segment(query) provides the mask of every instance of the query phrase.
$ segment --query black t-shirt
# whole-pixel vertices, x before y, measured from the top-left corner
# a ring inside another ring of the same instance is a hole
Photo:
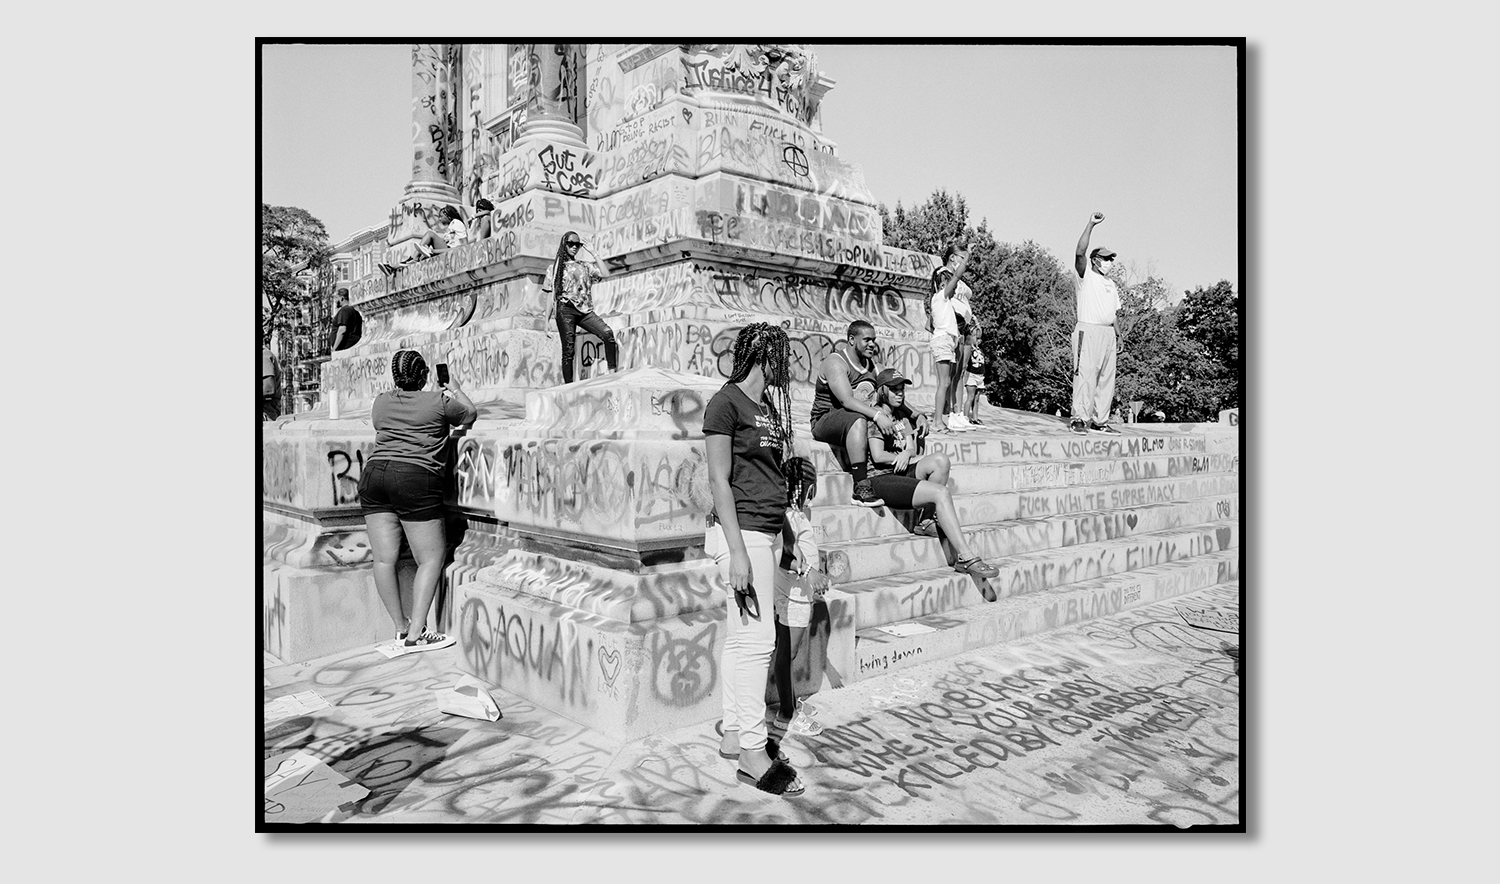
[[[338,337],[338,328],[342,325],[346,326],[343,342],[338,349],[346,349],[358,342],[362,332],[362,318],[360,313],[352,307],[346,305],[338,310],[331,322],[330,347],[336,342]]]
[[[734,383],[726,383],[712,398],[705,411],[703,425],[705,435],[725,435],[731,438],[732,457],[729,480],[735,503],[740,529],[775,534],[783,529],[788,490],[782,468],[783,444],[780,427],[776,426],[767,411],[754,402]]]

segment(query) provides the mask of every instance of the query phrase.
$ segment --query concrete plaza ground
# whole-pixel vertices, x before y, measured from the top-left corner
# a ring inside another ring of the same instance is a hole
[[[808,786],[803,796],[769,796],[735,780],[735,762],[719,757],[714,721],[625,743],[608,738],[496,688],[491,691],[504,716],[494,723],[439,712],[436,697],[461,677],[457,647],[389,659],[371,648],[285,666],[268,657],[263,674],[266,701],[297,693],[330,705],[265,725],[262,753],[270,761],[299,751],[363,788],[304,790],[283,786],[265,801],[265,822],[408,824],[937,826],[1240,825],[1240,679],[1236,672],[1239,636],[1187,626],[1177,607],[1238,613],[1238,584],[1225,584],[1007,645],[985,648],[876,677],[810,698],[822,734],[789,737],[783,749]]]

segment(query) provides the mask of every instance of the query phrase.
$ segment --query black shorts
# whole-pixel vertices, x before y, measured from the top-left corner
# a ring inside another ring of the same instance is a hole
[[[845,449],[848,431],[858,420],[868,420],[864,416],[842,408],[835,407],[810,423],[814,440],[829,444],[846,472],[848,471],[847,460]]]
[[[902,509],[911,509],[914,505],[913,498],[915,491],[922,481],[914,477],[915,463],[911,463],[903,472],[870,477],[871,490],[875,496],[882,499],[887,506]]]
[[[392,513],[405,521],[427,521],[443,517],[443,476],[418,465],[388,460],[377,460],[366,463],[359,485],[359,501],[363,515],[384,512]]]

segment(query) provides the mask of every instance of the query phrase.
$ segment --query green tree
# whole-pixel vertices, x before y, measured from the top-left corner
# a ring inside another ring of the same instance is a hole
[[[1186,340],[1192,344],[1202,363],[1197,385],[1204,409],[1214,418],[1221,409],[1240,407],[1239,381],[1241,370],[1239,341],[1240,321],[1240,302],[1230,283],[1224,279],[1208,288],[1198,287],[1188,292],[1176,311],[1177,325]]]
[[[324,224],[304,209],[262,204],[260,238],[261,250],[261,334],[263,343],[269,343],[274,332],[282,332],[283,341],[289,339],[288,332],[295,316],[310,296],[308,285],[297,277],[309,270],[314,278],[328,263],[331,252]]]

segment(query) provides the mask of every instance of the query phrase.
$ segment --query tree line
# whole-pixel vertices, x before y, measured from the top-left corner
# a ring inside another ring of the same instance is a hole
[[[1050,250],[1030,240],[1018,245],[996,241],[985,220],[971,226],[964,198],[939,189],[924,204],[911,208],[879,206],[885,245],[940,255],[947,245],[966,238],[972,253],[963,279],[973,290],[972,306],[983,330],[979,345],[986,358],[986,393],[991,404],[1049,414],[1069,412],[1072,386],[1071,334],[1076,320],[1073,274]],[[1116,320],[1118,347],[1116,401],[1122,413],[1139,400],[1143,419],[1159,411],[1168,422],[1216,420],[1220,410],[1240,406],[1239,300],[1228,280],[1189,291],[1173,305],[1166,282],[1152,273],[1141,275],[1118,265],[1109,273],[1119,287],[1122,305]]]

